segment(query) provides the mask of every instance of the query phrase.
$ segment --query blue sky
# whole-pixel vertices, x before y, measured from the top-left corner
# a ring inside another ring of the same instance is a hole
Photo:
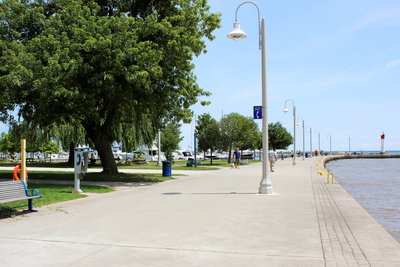
[[[288,102],[290,112],[283,113],[285,99],[290,98],[295,102],[297,119],[305,121],[306,128],[312,128],[313,150],[318,147],[318,138],[316,134],[320,133],[320,148],[329,152],[329,136],[332,136],[332,150],[348,150],[350,137],[352,150],[380,150],[380,134],[384,131],[386,135],[385,150],[400,150],[399,102],[400,98],[400,0],[364,0],[328,1],[306,0],[297,1],[283,0],[253,1],[259,5],[261,17],[266,21],[267,55],[268,112],[269,122],[281,122],[292,134],[293,130],[292,104]],[[232,30],[236,8],[244,1],[230,0],[210,0],[211,11],[222,13],[222,27],[215,32],[216,40],[207,43],[208,53],[194,60],[199,86],[213,93],[209,100],[213,103],[206,107],[195,105],[193,109],[197,115],[209,113],[218,120],[225,114],[237,112],[245,116],[252,116],[253,105],[261,105],[261,53],[258,47],[257,9],[252,5],[246,4],[239,9],[238,16],[242,28],[247,34],[248,38],[235,42],[225,37]],[[193,145],[193,131],[194,123],[183,125],[182,132],[185,138],[181,143],[182,149]],[[296,149],[302,150],[302,127],[296,127]],[[306,133],[306,150],[309,150],[309,133]],[[261,119],[257,121],[261,129]]]
[[[337,0],[331,1],[309,0],[259,0],[254,2],[258,4],[261,16],[266,22],[267,53],[268,115],[270,122],[280,122],[292,133],[293,123],[292,108],[290,103],[290,113],[282,113],[285,98],[291,98],[296,105],[297,117],[304,120],[307,128],[312,128],[313,149],[317,148],[318,138],[315,134],[319,132],[321,149],[329,151],[329,136],[332,136],[332,150],[347,150],[350,136],[352,150],[380,150],[380,134],[384,131],[386,135],[385,150],[400,150],[400,124],[398,119],[400,102],[400,0]],[[252,116],[253,105],[261,105],[261,53],[258,47],[257,9],[249,3],[240,7],[238,17],[242,29],[249,35],[246,39],[236,42],[225,37],[232,30],[237,6],[244,1],[234,0],[209,0],[212,12],[220,12],[222,16],[222,27],[214,32],[216,39],[207,43],[208,53],[194,60],[196,74],[200,87],[212,93],[211,97],[201,100],[209,100],[212,104],[206,107],[196,104],[193,109],[197,115],[209,113],[218,120],[225,114],[237,112],[245,116]],[[182,134],[185,138],[181,143],[182,149],[193,145],[193,133],[194,123],[182,125]],[[302,149],[302,127],[296,127],[297,149]],[[306,132],[306,149],[309,149],[309,134]],[[0,131],[7,131],[6,125],[0,125]],[[261,119],[257,121],[261,129]]]

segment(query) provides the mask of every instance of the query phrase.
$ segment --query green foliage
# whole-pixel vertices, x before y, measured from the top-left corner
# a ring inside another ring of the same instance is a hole
[[[55,153],[59,153],[61,149],[58,143],[53,141],[48,141],[41,145],[41,147],[40,151],[44,152],[45,153],[51,154]]]
[[[59,125],[81,125],[99,153],[105,172],[117,172],[111,149],[111,142],[116,141],[123,142],[125,148],[132,148],[141,143],[149,144],[159,128],[172,119],[188,121],[193,116],[189,106],[196,104],[198,97],[210,95],[198,86],[193,72],[194,66],[191,62],[193,57],[205,52],[205,38],[213,40],[212,31],[219,27],[220,15],[209,13],[209,7],[206,0],[136,1],[90,0],[30,1],[6,0],[0,3],[0,48],[0,111],[11,109],[15,105],[19,105],[21,114],[25,120],[36,123],[42,127],[54,124]],[[6,105],[10,99],[11,106]]]
[[[284,128],[280,122],[275,122],[277,123],[269,123],[268,129],[269,139],[269,148],[272,149],[287,149],[287,147],[293,143],[293,138],[289,132]]]
[[[10,134],[8,134],[4,132],[2,132],[0,138],[0,151],[5,154],[12,153],[12,152],[16,152],[14,148],[15,148],[15,145],[11,140]]]
[[[207,151],[209,148],[212,156],[213,152],[221,147],[221,135],[220,126],[218,122],[213,118],[212,118],[210,114],[202,114],[197,121],[196,130],[198,133],[197,137],[199,150]],[[212,157],[211,158],[211,165],[212,163]]]
[[[223,139],[224,149],[229,149],[233,147],[238,147],[241,149],[255,149],[258,141],[260,132],[257,125],[252,118],[243,116],[237,113],[231,113],[221,118],[221,130],[223,135]]]
[[[166,157],[168,161],[172,161],[172,152],[175,150],[179,149],[179,143],[184,138],[180,136],[181,134],[180,127],[182,126],[179,124],[174,122],[170,122],[161,132],[161,150],[164,151]]]

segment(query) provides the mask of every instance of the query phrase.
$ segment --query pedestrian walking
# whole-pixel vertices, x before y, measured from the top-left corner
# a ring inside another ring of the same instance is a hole
[[[235,168],[239,169],[240,165],[241,154],[239,148],[236,148],[236,150],[233,155]]]
[[[274,172],[273,167],[275,162],[277,158],[276,152],[274,150],[270,150],[268,154],[268,158],[270,166],[270,171],[273,172]]]

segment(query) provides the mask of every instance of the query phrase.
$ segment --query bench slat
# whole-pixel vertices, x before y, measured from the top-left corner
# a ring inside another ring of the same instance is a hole
[[[23,200],[27,200],[31,199],[40,198],[40,196],[34,196],[32,197],[15,198],[10,198],[4,201],[2,200],[0,200],[0,204],[2,204],[10,202],[18,201]]]
[[[17,201],[24,200],[29,200],[42,197],[41,195],[32,196],[28,196],[27,189],[24,182],[20,180],[18,181],[10,181],[0,182],[0,204]],[[29,210],[32,210],[32,204],[30,200],[29,203]]]

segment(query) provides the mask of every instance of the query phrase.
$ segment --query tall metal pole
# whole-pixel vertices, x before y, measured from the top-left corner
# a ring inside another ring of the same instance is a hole
[[[350,136],[349,139],[349,154],[351,154],[351,145]]]
[[[194,136],[194,165],[197,169],[197,132],[195,129]]]
[[[262,18],[261,27],[261,50],[262,72],[262,134],[263,138],[262,142],[263,156],[262,179],[260,183],[259,190],[259,194],[272,194],[272,185],[270,180],[268,177],[268,160],[267,156],[268,150],[268,120],[267,97],[267,76],[266,55],[266,51],[265,28],[265,22]]]
[[[285,102],[285,106],[283,110],[285,113],[289,111],[287,107],[287,103],[288,101],[292,102],[293,106],[293,160],[292,164],[295,165],[296,165],[295,159],[296,157],[296,108],[293,100],[289,99],[286,99]]]
[[[318,134],[318,148],[319,154],[321,150],[320,147],[320,131]],[[322,156],[321,154],[320,156]]]
[[[268,167],[269,167],[267,155],[268,153],[268,119],[267,96],[267,82],[266,51],[266,45],[265,22],[263,18],[260,24],[260,14],[259,7],[255,3],[250,1],[246,1],[239,5],[236,10],[234,28],[227,36],[228,38],[233,39],[241,39],[247,36],[240,28],[240,24],[238,20],[238,11],[241,6],[245,4],[253,4],[257,9],[258,15],[259,37],[259,49],[261,49],[261,59],[262,67],[261,71],[262,79],[262,153],[263,157],[262,168],[262,179],[259,186],[259,194],[272,194],[272,186],[271,182],[268,177]]]
[[[312,157],[312,130],[310,126],[310,157]]]
[[[303,161],[305,158],[305,133],[304,120],[302,120],[303,134]]]
[[[293,159],[293,163],[291,164],[296,165],[295,159],[296,157],[296,109],[294,105],[293,106],[293,122],[294,132],[293,141],[294,145],[293,150],[294,148]]]
[[[159,128],[158,135],[158,157],[157,166],[161,166],[161,131]]]
[[[332,146],[331,135],[330,138],[330,155],[332,155]]]

